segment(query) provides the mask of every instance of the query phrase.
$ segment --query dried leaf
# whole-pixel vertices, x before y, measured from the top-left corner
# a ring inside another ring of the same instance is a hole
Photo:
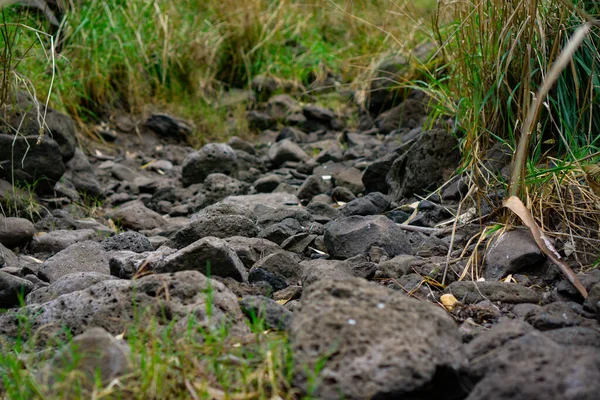
[[[512,196],[503,202],[503,206],[508,208],[516,214],[530,230],[536,243],[539,247],[558,267],[561,271],[582,295],[585,299],[588,296],[587,291],[572,270],[561,257],[559,253],[555,250],[553,246],[538,226],[530,212],[525,206],[519,198],[515,196]]]
[[[457,303],[459,303],[455,296],[451,294],[445,294],[440,297],[440,301],[446,310],[449,312],[453,310]]]

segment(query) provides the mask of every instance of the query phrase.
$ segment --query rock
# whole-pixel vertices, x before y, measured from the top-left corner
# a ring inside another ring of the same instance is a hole
[[[348,188],[353,194],[357,195],[363,192],[365,188],[362,179],[362,172],[354,167],[351,167],[335,173],[333,176],[334,181],[336,186],[340,186]]]
[[[300,200],[309,201],[317,195],[324,193],[328,190],[330,186],[329,182],[324,181],[321,176],[311,175],[304,182],[298,191],[297,195]]]
[[[525,303],[537,303],[541,300],[541,296],[535,290],[522,286],[519,284],[500,282],[485,282],[457,281],[449,285],[443,292],[452,294],[460,301],[467,304],[473,304],[482,300],[489,300],[493,302],[512,303],[512,304]]]
[[[391,169],[394,162],[400,155],[396,152],[393,152],[375,161],[366,168],[362,176],[362,181],[365,188],[365,192],[369,193],[372,192],[380,192],[384,194],[388,194],[389,189],[386,177]]]
[[[27,295],[26,300],[26,305],[37,304],[42,304],[55,299],[62,295],[85,289],[96,284],[103,281],[116,279],[115,277],[96,272],[75,272],[61,276],[54,282],[48,286],[37,289]]]
[[[270,159],[274,165],[278,166],[282,164],[287,161],[307,161],[310,157],[297,144],[288,139],[286,139],[272,144],[269,149],[268,155]]]
[[[132,182],[136,179],[137,175],[132,169],[125,165],[121,164],[114,164],[110,170],[113,177],[120,181],[125,181]]]
[[[390,199],[385,195],[379,192],[372,192],[364,196],[353,200],[346,204],[341,210],[341,215],[348,216],[357,215],[362,216],[382,214],[390,207]]]
[[[565,327],[544,332],[545,336],[551,339],[555,342],[565,346],[583,346],[600,347],[600,331],[597,329],[579,326],[572,327]]]
[[[238,180],[221,173],[214,173],[209,175],[208,175],[204,181],[203,189],[206,196],[205,204],[209,205],[220,201],[229,196],[246,195],[250,188],[250,184]]]
[[[31,243],[30,249],[34,253],[43,253],[53,255],[76,243],[84,241],[98,241],[100,238],[97,231],[92,229],[81,229],[79,230],[57,230],[42,234],[38,234]]]
[[[226,175],[233,175],[237,173],[237,159],[236,152],[229,146],[225,144],[209,143],[196,152],[189,154],[183,162],[181,179],[183,186],[188,186],[195,183],[203,183],[207,176],[213,173],[222,173]]]
[[[319,259],[304,261],[300,264],[304,267],[304,274],[302,278],[302,284],[304,288],[322,279],[338,280],[355,277],[370,279],[374,275],[376,267],[374,263],[367,261],[365,256],[359,255],[343,261],[339,260],[329,260]]]
[[[243,264],[236,254],[224,240],[214,237],[204,237],[168,256],[159,262],[154,263],[150,263],[150,269],[159,273],[170,273],[188,270],[194,270],[210,276],[230,277],[238,281],[247,282],[248,274]]]
[[[10,250],[7,248],[0,242],[0,268],[11,267],[16,267],[19,260],[17,256]]]
[[[259,193],[269,193],[273,192],[282,181],[282,179],[279,175],[271,174],[258,179],[253,184],[255,190]]]
[[[265,328],[279,330],[285,330],[289,329],[292,317],[292,313],[283,306],[272,300],[263,296],[244,296],[240,301],[241,310],[250,318],[252,322],[264,322]]]
[[[209,279],[197,271],[184,271],[172,274],[154,274],[134,280],[105,280],[85,289],[66,294],[43,305],[30,305],[13,312],[0,314],[0,334],[15,338],[24,330],[19,327],[19,321],[27,317],[29,329],[24,333],[24,340],[31,333],[37,332],[38,344],[42,345],[52,339],[65,340],[66,334],[77,335],[92,327],[102,327],[113,335],[120,334],[137,321],[149,321],[154,318],[159,329],[177,323],[185,330],[188,325],[187,319],[193,318],[194,326],[200,329],[219,330],[226,324],[230,326],[229,333],[235,336],[248,333],[236,296],[221,283]],[[206,295],[210,287],[211,299]]]
[[[390,190],[395,199],[399,200],[411,196],[417,192],[423,192],[434,189],[442,184],[446,175],[450,175],[458,165],[460,158],[457,139],[443,129],[435,129],[430,131],[422,133],[408,151],[395,160],[386,178]]]
[[[180,249],[191,244],[200,239],[207,237],[226,238],[234,236],[255,237],[258,233],[258,227],[251,219],[241,215],[206,215],[197,218],[175,233],[166,245],[176,249]]]
[[[0,271],[0,308],[7,308],[19,305],[19,302],[23,300],[27,294],[33,290],[34,285],[30,281],[12,275],[1,270]]]
[[[381,61],[374,71],[376,76],[370,82],[370,87],[368,91],[369,96],[368,101],[368,108],[372,115],[376,115],[402,102],[404,98],[404,90],[399,87],[398,82],[402,82],[402,76],[409,72],[409,64],[406,58],[400,55],[393,55]]]
[[[30,140],[31,148],[29,154],[33,151],[38,137],[42,131],[45,138],[50,139],[58,144],[58,154],[62,160],[66,162],[73,157],[77,144],[77,140],[75,132],[75,125],[72,118],[50,107],[46,107],[42,105],[28,93],[21,91],[17,94],[16,102],[8,113],[4,115],[3,123],[0,127],[0,133],[12,135],[14,131],[18,130],[21,137],[29,137],[36,140]],[[43,112],[43,127],[41,124],[40,112]],[[22,160],[16,154],[14,160]],[[0,144],[0,149],[4,146]]]
[[[76,272],[95,272],[110,275],[109,260],[108,255],[100,243],[89,241],[84,241],[72,245],[46,260],[40,269],[39,273],[39,277],[44,280],[51,283],[55,282],[62,276]]]
[[[427,116],[427,114],[421,101],[411,99],[407,99],[399,105],[379,115],[375,120],[375,124],[381,133],[387,134],[395,130],[403,128],[409,128],[411,129],[420,126],[423,118]]]
[[[556,302],[540,307],[542,308],[532,310],[525,315],[525,320],[535,328],[542,331],[580,325],[582,324],[583,318],[578,315],[573,311],[568,303],[564,302]]]
[[[282,245],[284,241],[304,230],[302,226],[297,220],[291,218],[287,218],[280,222],[271,225],[263,229],[259,232],[258,237],[266,239],[279,245]]]
[[[77,190],[78,191],[88,196],[99,198],[103,198],[103,191],[91,165],[85,154],[78,148],[76,148],[73,158],[64,165],[66,170],[64,176],[71,181]]]
[[[425,302],[420,302],[375,284],[354,278],[339,281],[323,280],[312,285],[303,292],[301,309],[294,314],[290,331],[290,338],[296,369],[294,383],[306,393],[310,387],[311,396],[328,399],[405,398],[429,398],[460,399],[466,394],[461,384],[467,365],[460,337],[453,321],[441,308]],[[318,385],[311,385],[310,372],[318,368]]]
[[[349,189],[345,187],[339,186],[340,187],[335,187],[332,192],[331,197],[334,201],[339,202],[349,202],[357,198],[356,197]]]
[[[148,251],[153,251],[154,249],[147,237],[137,232],[129,231],[114,236],[107,239],[102,243],[103,246],[106,251],[115,251],[126,250],[138,253],[142,253]]]
[[[246,119],[248,123],[248,127],[253,131],[259,131],[271,129],[275,129],[277,126],[277,121],[272,118],[269,114],[255,110],[251,110],[246,112]]]
[[[149,116],[148,118],[144,123],[145,127],[161,136],[167,137],[184,138],[192,133],[195,128],[191,123],[167,114],[161,113],[156,113]]]
[[[264,75],[258,75],[254,77],[251,83],[251,89],[256,93],[258,101],[263,101],[268,99],[276,92],[281,89],[281,82],[275,78],[270,76]]]
[[[258,207],[267,206],[265,207],[277,208],[285,206],[297,206],[299,203],[298,197],[294,194],[286,193],[279,193],[264,193],[252,195],[238,196],[230,196],[223,200],[224,203],[242,205],[251,209],[254,210]]]
[[[585,300],[583,305],[586,310],[591,312],[595,312],[598,302],[600,302],[600,283],[596,283],[589,289],[588,296]]]
[[[315,202],[316,196],[313,200],[306,208],[311,214],[315,220],[320,223],[326,223],[333,219],[336,219],[340,214],[339,210],[335,208],[328,204],[318,201]]]
[[[471,354],[471,371],[478,377],[483,377],[473,389],[467,398],[468,400],[491,399],[507,400],[578,399],[595,399],[600,388],[600,351],[589,352],[589,348],[563,347],[538,332],[532,332],[506,342],[501,346],[495,347],[484,353]],[[493,330],[479,336],[475,341],[490,334]]]
[[[38,145],[37,143],[39,136],[19,136],[15,138],[13,135],[0,134],[0,169],[0,177],[14,183],[18,182],[34,186],[37,193],[50,193],[55,183],[61,178],[65,171],[65,168],[58,144],[48,136],[44,136]]]
[[[233,236],[225,239],[228,244],[234,251],[248,270],[259,260],[273,253],[281,250],[281,248],[276,244],[265,239],[259,238],[253,238],[237,236]]]
[[[300,112],[302,110],[296,101],[291,96],[284,94],[280,94],[282,95],[277,95],[270,98],[267,104],[268,111],[272,118],[280,121],[284,119],[291,114]]]
[[[10,248],[20,247],[25,245],[31,241],[36,231],[32,222],[23,218],[7,217],[0,216],[0,244]]]
[[[298,284],[303,274],[303,268],[299,262],[298,258],[295,254],[285,251],[280,250],[270,254],[265,257],[260,259],[253,265],[252,269],[259,268],[283,278],[288,281],[289,284],[294,285]]]
[[[409,254],[412,252],[407,234],[393,222],[384,216],[352,216],[348,217],[343,217],[329,223],[325,226],[325,245],[330,256],[337,258],[349,258],[361,254],[366,254],[372,246],[376,245],[382,247],[391,257],[402,254]]]
[[[75,337],[59,351],[38,374],[38,377],[43,384],[52,387],[55,383],[64,381],[64,374],[70,371],[77,371],[78,375],[77,384],[62,389],[60,393],[61,397],[75,398],[82,388],[86,391],[94,389],[98,382],[102,385],[106,385],[114,380],[127,374],[132,371],[131,358],[131,351],[128,344],[122,340],[117,339],[105,330],[101,328],[92,328]]]
[[[282,129],[277,136],[275,141],[277,142],[282,141],[288,139],[296,143],[303,143],[307,141],[307,137],[306,133],[295,127],[287,126]]]
[[[273,291],[277,291],[282,290],[288,287],[288,282],[284,278],[279,275],[272,273],[261,268],[251,268],[248,278],[249,283],[257,284],[263,282],[265,282],[271,287]]]
[[[544,262],[545,258],[532,236],[528,230],[512,230],[505,233],[492,242],[488,249],[483,270],[484,279],[497,281],[509,274],[513,274],[525,268],[537,265]]]
[[[256,151],[254,145],[251,143],[243,140],[236,136],[234,136],[229,139],[228,144],[229,146],[235,150],[240,150],[252,155],[256,155]]]
[[[141,230],[151,230],[157,228],[163,228],[168,225],[167,221],[159,214],[149,209],[140,200],[136,200],[124,204],[108,212],[106,214],[124,229]]]

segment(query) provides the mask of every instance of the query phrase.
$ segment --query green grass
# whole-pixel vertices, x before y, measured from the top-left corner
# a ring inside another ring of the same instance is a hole
[[[257,75],[266,74],[307,86],[328,70],[341,75],[344,84],[349,84],[368,70],[381,54],[409,50],[424,37],[425,25],[436,1],[430,0],[396,2],[392,0],[360,0],[349,2],[341,0],[248,0],[203,0],[151,1],[89,0],[67,10],[59,44],[61,51],[54,60],[49,55],[50,37],[40,37],[30,30],[12,25],[16,20],[44,31],[48,24],[34,16],[25,17],[13,8],[5,12],[3,21],[11,40],[4,40],[13,51],[17,64],[10,67],[32,83],[40,96],[46,95],[53,83],[50,104],[84,122],[91,122],[106,118],[116,108],[140,114],[153,108],[169,111],[193,121],[198,128],[192,142],[198,144],[204,141],[228,136],[226,120],[242,115],[239,109],[214,108],[223,91],[233,87],[244,88]],[[248,134],[247,126],[235,126],[238,136]],[[56,79],[52,82],[49,73],[55,67]],[[411,12],[421,13],[422,17],[411,16]]]
[[[82,372],[81,356],[66,329],[63,341],[57,340],[40,348],[29,317],[23,316],[20,321],[20,335],[9,343],[0,343],[0,398],[13,400],[46,399],[81,399],[85,398],[108,399],[210,399],[218,398],[265,399],[275,398],[290,399],[299,398],[299,392],[291,385],[294,366],[287,337],[284,333],[266,330],[264,320],[256,317],[247,321],[252,333],[245,337],[230,337],[227,325],[221,325],[213,329],[205,329],[190,316],[184,329],[176,329],[177,321],[173,320],[167,325],[160,324],[156,319],[146,320],[143,316],[145,311],[137,309],[135,321],[124,332],[123,339],[131,349],[131,372],[115,381],[101,383],[98,374],[92,383]],[[56,382],[49,386],[39,373],[56,354],[59,349],[66,351],[67,357],[50,371]],[[212,314],[211,289],[206,290],[206,313],[209,318]]]

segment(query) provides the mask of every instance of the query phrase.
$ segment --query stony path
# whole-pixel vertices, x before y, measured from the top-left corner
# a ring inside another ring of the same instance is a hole
[[[544,258],[527,231],[513,229],[489,246],[482,272],[484,281],[459,280],[467,260],[456,260],[479,225],[467,226],[454,235],[438,225],[452,220],[458,203],[469,187],[456,178],[438,192],[431,194],[449,178],[460,160],[456,139],[445,122],[425,130],[426,112],[423,96],[417,93],[392,108],[381,91],[382,112],[338,114],[324,107],[299,102],[289,95],[269,96],[247,113],[249,125],[260,132],[254,144],[235,137],[225,143],[210,143],[196,151],[180,141],[190,126],[168,115],[156,114],[141,125],[141,143],[126,116],[114,124],[115,151],[86,155],[76,147],[73,121],[58,112],[49,113],[48,124],[52,134],[30,149],[23,164],[13,163],[8,148],[24,154],[28,143],[38,140],[33,117],[22,127],[23,137],[0,134],[0,159],[6,180],[11,166],[19,180],[34,182],[42,172],[46,178],[36,186],[46,210],[35,224],[23,218],[0,218],[0,305],[11,310],[0,315],[0,333],[7,341],[19,335],[19,316],[29,315],[32,331],[44,326],[40,343],[64,334],[63,325],[72,333],[108,346],[118,346],[106,332],[118,336],[133,319],[133,297],[164,325],[178,319],[182,328],[190,316],[208,327],[228,322],[234,335],[248,332],[243,315],[263,309],[270,328],[288,331],[297,364],[314,366],[327,357],[317,398],[506,399],[596,399],[600,389],[600,326],[597,319],[600,296],[600,271],[579,275],[591,295],[585,302]],[[72,204],[81,202],[84,195],[103,197],[101,211],[91,220]],[[505,173],[510,158],[495,148],[489,159],[490,173]],[[213,278],[213,315],[206,315],[207,273]],[[293,383],[307,391],[309,376],[300,368]],[[458,302],[445,310],[440,303],[442,294],[452,294]],[[9,182],[0,180],[3,197],[13,192]],[[358,129],[346,128],[356,115],[360,115]],[[19,307],[19,292],[25,293],[25,305]],[[499,282],[510,273],[512,282]],[[170,317],[163,318],[166,303]]]

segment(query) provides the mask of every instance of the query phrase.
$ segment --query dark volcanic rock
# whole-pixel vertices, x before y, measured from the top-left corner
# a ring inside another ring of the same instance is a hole
[[[89,196],[99,198],[103,197],[103,191],[91,165],[85,154],[78,148],[75,151],[73,158],[65,164],[66,171],[64,176],[71,181],[77,190]]]
[[[244,296],[240,301],[240,306],[243,312],[253,321],[264,321],[265,327],[268,328],[280,330],[288,330],[292,317],[292,313],[283,306],[272,300],[263,296]]]
[[[76,243],[63,250],[45,261],[40,269],[39,274],[40,278],[48,282],[53,283],[63,276],[75,272],[95,272],[110,275],[109,260],[108,254],[100,243],[89,241]]]
[[[452,282],[445,290],[445,293],[451,293],[460,301],[464,303],[470,304],[487,299],[493,302],[500,301],[504,303],[511,303],[515,304],[522,303],[537,303],[541,300],[541,296],[534,290],[515,283],[495,282],[484,282],[462,281]]]
[[[427,132],[423,132],[409,150],[395,160],[386,178],[388,184],[395,199],[399,200],[411,196],[415,193],[434,189],[443,182],[445,175],[450,175],[458,165],[460,158],[457,139],[443,129],[435,129]]]
[[[42,304],[55,299],[62,295],[85,289],[99,282],[117,279],[113,276],[110,276],[102,273],[92,272],[77,272],[64,275],[60,277],[53,283],[48,286],[37,289],[29,294],[26,298],[26,302],[28,305],[33,304]]]
[[[10,217],[6,218],[0,215],[0,243],[9,248],[24,246],[31,241],[36,231],[33,223],[28,220],[22,218]]]
[[[185,247],[202,238],[210,236],[220,238],[226,238],[236,236],[255,237],[258,233],[258,228],[252,220],[242,215],[203,215],[194,220],[187,225],[176,232],[171,239],[167,242],[167,246],[178,249]]]
[[[420,302],[378,285],[355,278],[338,281],[323,280],[312,285],[303,292],[301,310],[294,315],[290,332],[290,338],[297,367],[294,382],[306,392],[311,388],[311,396],[326,399],[407,398],[422,399],[461,399],[466,393],[461,385],[462,375],[466,371],[467,361],[462,348],[462,343],[454,322],[441,308],[425,302]],[[316,368],[320,364],[318,384],[311,387],[311,382],[308,374]]]
[[[529,231],[523,230],[514,230],[505,233],[492,242],[487,252],[483,272],[485,280],[498,280],[509,274],[515,273],[525,268],[537,265],[543,262],[545,258]]]
[[[378,246],[383,248],[391,257],[401,254],[410,254],[412,251],[407,234],[393,222],[384,216],[351,216],[338,219],[329,223],[325,227],[325,245],[330,255],[335,258],[349,258],[361,254],[366,254],[372,246]]]
[[[54,185],[61,177],[65,173],[65,168],[58,144],[46,135],[37,145],[38,136],[18,136],[16,139],[13,135],[0,134],[0,169],[0,178],[12,181],[14,175],[15,182],[35,185],[36,192],[47,193],[51,191]]]
[[[141,253],[148,251],[153,251],[154,249],[147,237],[137,232],[129,231],[117,235],[107,239],[103,242],[103,246],[106,251],[117,250],[126,250]]]
[[[229,146],[225,144],[209,143],[196,152],[190,154],[183,160],[181,181],[184,186],[188,186],[195,183],[203,183],[207,176],[213,173],[222,173],[228,175],[236,174],[238,169],[236,152]]]
[[[33,290],[34,284],[27,280],[9,274],[0,270],[0,308],[6,308],[19,305],[19,301],[25,298],[26,295]]]
[[[387,210],[390,205],[390,199],[385,195],[379,192],[372,192],[362,197],[354,199],[345,205],[341,210],[341,214],[345,216],[359,215],[361,216],[382,214]]]

